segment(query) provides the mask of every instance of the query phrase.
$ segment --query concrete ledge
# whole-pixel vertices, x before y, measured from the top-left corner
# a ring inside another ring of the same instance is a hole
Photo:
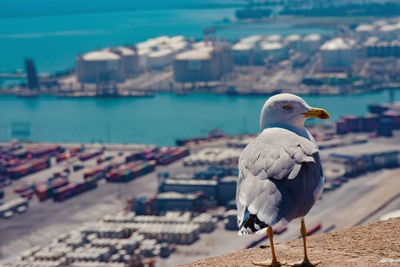
[[[331,267],[346,266],[368,267],[377,266],[400,266],[400,218],[379,222],[327,233],[308,237],[309,256],[310,260],[321,260],[322,262],[319,266],[327,266]],[[237,251],[220,256],[200,260],[182,266],[255,266],[250,262],[263,260],[267,257],[270,257],[270,248],[255,248]],[[290,240],[276,245],[276,251],[278,260],[285,261],[291,263],[301,260],[303,256],[303,252],[301,239]]]

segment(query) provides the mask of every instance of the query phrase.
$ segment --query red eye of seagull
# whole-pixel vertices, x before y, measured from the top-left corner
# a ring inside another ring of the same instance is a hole
[[[288,105],[284,105],[281,107],[285,110],[291,110],[292,108],[292,106]]]

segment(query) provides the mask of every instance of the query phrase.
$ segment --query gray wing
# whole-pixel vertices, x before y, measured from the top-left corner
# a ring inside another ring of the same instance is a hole
[[[244,149],[239,160],[239,175],[237,184],[236,201],[238,212],[238,224],[241,225],[248,215],[248,213],[257,215],[258,219],[269,225],[273,225],[283,218],[289,221],[296,217],[305,215],[316,201],[311,201],[314,197],[314,192],[322,175],[317,146],[313,142],[290,131],[280,128],[270,128],[265,130],[252,142]]]

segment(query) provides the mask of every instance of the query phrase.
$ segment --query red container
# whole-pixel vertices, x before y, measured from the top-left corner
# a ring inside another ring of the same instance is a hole
[[[98,173],[102,172],[106,169],[105,168],[104,166],[101,166],[94,168],[88,171],[84,172],[84,178],[91,176],[93,176]]]
[[[77,186],[76,184],[70,184],[61,187],[55,190],[54,191],[53,196],[53,200],[56,201],[63,201],[65,200],[72,195]]]
[[[80,156],[79,155],[79,159],[82,161],[85,161],[93,158],[102,154],[103,154],[103,153],[102,149],[101,151],[91,152],[85,153]]]
[[[76,156],[77,155],[81,152],[81,149],[79,148],[71,148],[70,150],[69,148],[69,153],[71,158]]]
[[[392,124],[394,129],[400,129],[400,114],[398,112],[392,111],[386,111],[383,113],[383,117],[385,118],[389,118],[392,122],[394,124]]]
[[[31,154],[33,158],[38,158],[44,155],[48,155],[56,153],[59,149],[61,147],[57,146],[49,146],[45,147],[41,147],[37,148],[31,150],[29,154]]]
[[[53,193],[54,193],[55,189],[59,188],[68,184],[68,180],[63,178],[58,178],[50,182],[47,182],[41,183],[37,185],[35,190],[38,198],[41,201],[43,201],[47,199],[48,198],[52,197]]]
[[[379,117],[377,114],[367,114],[362,118],[362,122],[363,128],[362,130],[366,132],[371,132],[376,131],[377,127],[378,127],[378,123]]]
[[[349,132],[350,131],[346,121],[342,119],[338,121],[336,127],[337,125],[337,133],[340,134],[345,134]]]

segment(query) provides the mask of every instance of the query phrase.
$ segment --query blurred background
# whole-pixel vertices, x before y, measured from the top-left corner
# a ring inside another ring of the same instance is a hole
[[[235,198],[238,160],[241,150],[259,133],[259,112],[269,96],[283,91],[300,95],[312,106],[326,109],[331,114],[331,121],[307,120],[307,127],[318,142],[327,181],[321,199],[306,218],[310,234],[321,233],[399,216],[400,203],[398,181],[400,174],[400,106],[396,92],[400,85],[400,1],[368,0],[272,0],[258,1],[226,0],[183,1],[83,0],[58,1],[2,0],[0,17],[0,266],[172,266],[259,245],[266,240],[266,236],[237,237]],[[275,228],[277,242],[298,237],[298,222]]]

